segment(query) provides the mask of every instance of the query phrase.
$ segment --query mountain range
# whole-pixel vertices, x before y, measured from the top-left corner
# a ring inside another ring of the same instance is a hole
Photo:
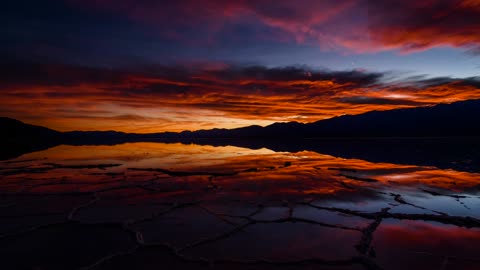
[[[374,111],[358,115],[341,116],[325,120],[304,124],[295,122],[277,123],[264,127],[254,126],[232,129],[217,129],[192,131],[140,134],[111,131],[83,131],[61,132],[39,126],[32,125],[10,118],[0,118],[1,131],[0,136],[0,160],[14,158],[26,153],[43,150],[60,144],[77,145],[111,145],[128,142],[177,142],[189,144],[193,143],[201,145],[224,146],[229,145],[253,149],[266,148],[276,151],[298,152],[307,150],[344,158],[356,158],[376,162],[385,162],[403,164],[414,164],[476,172],[480,171],[480,126],[477,121],[480,114],[480,100],[469,100],[448,104],[443,104],[427,107],[381,111]]]
[[[218,129],[191,131],[186,131],[178,133],[167,133],[155,134],[160,137],[183,138],[307,138],[344,137],[433,137],[464,136],[475,136],[480,135],[480,125],[476,124],[480,115],[480,100],[468,100],[449,104],[439,104],[434,106],[382,111],[373,111],[357,115],[345,115],[310,123],[289,122],[285,123],[275,123],[265,127],[257,126],[251,126],[233,129]]]
[[[1,117],[0,122],[2,129],[0,136],[4,141],[14,141],[27,139],[31,141],[46,140],[66,141],[113,140],[159,139],[220,138],[310,138],[341,137],[345,138],[368,137],[439,137],[462,136],[480,136],[480,127],[478,123],[480,115],[480,100],[468,100],[447,104],[440,104],[433,106],[391,110],[385,111],[373,111],[357,115],[345,115],[310,123],[300,123],[296,122],[276,123],[263,127],[256,125],[231,129],[215,129],[191,131],[152,133],[146,134],[128,133],[113,131],[82,131],[60,132],[43,127],[27,124],[11,118]]]

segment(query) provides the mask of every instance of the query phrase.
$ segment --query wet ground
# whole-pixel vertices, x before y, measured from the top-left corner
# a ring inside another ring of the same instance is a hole
[[[0,253],[2,269],[480,269],[480,173],[473,170],[440,169],[434,166],[374,162],[358,159],[337,157],[311,151],[277,152],[264,148],[255,150],[230,146],[187,145],[178,143],[129,143],[111,146],[59,146],[0,162]]]

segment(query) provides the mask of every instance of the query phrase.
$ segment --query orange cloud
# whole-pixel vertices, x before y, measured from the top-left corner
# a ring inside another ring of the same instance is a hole
[[[312,70],[296,67],[279,68],[228,66],[214,69],[197,67],[158,67],[147,72],[140,70],[109,70],[61,65],[21,63],[21,72],[16,70],[15,64],[1,69],[11,73],[2,79],[2,99],[0,103],[0,114],[61,130],[116,130],[132,132],[147,132],[193,130],[211,128],[230,128],[255,124],[266,125],[275,122],[290,121],[311,122],[344,114],[357,114],[369,111],[420,106],[470,99],[480,98],[480,83],[478,78],[457,79],[453,78],[442,78],[390,83],[382,82],[383,74],[356,70],[343,72]]]

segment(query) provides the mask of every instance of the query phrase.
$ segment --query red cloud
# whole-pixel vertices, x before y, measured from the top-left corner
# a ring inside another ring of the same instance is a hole
[[[414,50],[421,50],[437,46],[476,47],[480,46],[480,1],[476,0],[460,0],[414,1],[378,1],[374,0],[369,6],[369,20],[370,34],[375,42],[390,47],[400,48],[407,51]]]
[[[476,78],[459,79],[451,78],[442,78],[399,83],[382,83],[382,74],[359,71],[334,72],[292,67],[280,68],[228,66],[170,67],[160,66],[143,70],[115,70],[69,66],[54,64],[12,63],[0,66],[2,98],[0,102],[0,114],[62,130],[83,129],[113,129],[126,131],[145,132],[223,127],[227,128],[257,124],[265,125],[273,122],[294,120],[309,122],[344,114],[357,114],[373,110],[383,110],[396,108],[420,106],[452,101],[480,98],[480,81]],[[102,126],[97,125],[99,118]]]
[[[356,52],[370,52],[393,49],[397,49],[407,52],[427,49],[433,47],[444,46],[463,47],[477,51],[480,44],[480,5],[478,0],[429,0],[419,1],[415,0],[395,1],[368,0],[356,1],[320,1],[316,0],[282,1],[255,1],[251,0],[229,1],[204,1],[182,0],[172,2],[158,1],[116,0],[90,0],[84,1],[70,0],[75,3],[128,16],[132,20],[153,25],[159,28],[159,33],[165,37],[182,40],[186,42],[195,42],[189,31],[202,33],[196,42],[212,42],[221,31],[228,32],[229,24],[252,24],[271,29],[263,38],[279,39],[281,41],[317,44],[326,50],[344,50]]]

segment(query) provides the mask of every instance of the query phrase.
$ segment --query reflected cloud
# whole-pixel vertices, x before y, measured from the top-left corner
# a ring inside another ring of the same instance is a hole
[[[194,177],[195,185],[204,186],[209,175],[215,178],[215,183],[226,190],[230,189],[254,196],[260,192],[266,196],[283,196],[288,194],[292,196],[339,196],[347,198],[354,198],[371,189],[378,190],[401,187],[420,190],[426,188],[459,193],[474,191],[478,186],[477,180],[480,174],[448,170],[441,170],[435,167],[427,166],[404,165],[389,163],[376,163],[358,159],[345,159],[309,151],[292,152],[276,152],[264,148],[256,150],[231,146],[202,146],[193,144],[137,143],[127,143],[113,146],[72,146],[62,145],[38,152],[27,154],[16,160],[26,160],[30,168],[40,168],[39,174],[33,174],[29,177],[58,179],[71,176],[73,168],[90,164],[95,168],[96,164],[120,164],[107,169],[109,172],[148,179],[155,175],[170,178],[175,181],[180,176]],[[17,162],[11,162],[3,165],[2,170],[7,175],[12,175],[13,180],[17,177]],[[96,174],[83,176],[93,178],[88,182],[95,182]],[[18,173],[24,174],[21,169]]]

